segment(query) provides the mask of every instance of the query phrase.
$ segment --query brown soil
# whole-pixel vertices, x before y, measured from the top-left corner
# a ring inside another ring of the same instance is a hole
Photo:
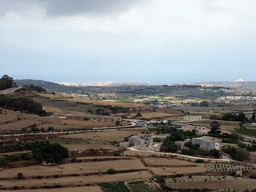
[[[184,174],[185,173],[187,174],[192,173],[190,174],[195,173],[199,173],[206,172],[207,170],[207,169],[204,164],[202,164],[198,167],[166,167],[165,169],[161,168],[150,168],[154,174],[163,176],[168,175]]]
[[[175,159],[159,158],[143,158],[146,164],[149,166],[149,165],[154,166],[185,166],[183,167],[190,166],[199,166],[199,164],[197,163],[195,163],[187,161]]]
[[[96,132],[88,133],[72,134],[61,136],[63,138],[82,139],[88,140],[105,141],[123,141],[125,137],[127,137],[131,135],[140,134],[140,133],[145,130],[139,129],[132,129],[134,130],[122,131],[123,130],[118,131],[114,131]]]
[[[89,162],[81,163],[76,163],[64,164],[63,167],[64,167],[62,173],[60,167],[58,166],[46,166],[40,165],[27,167],[8,169],[3,169],[1,172],[0,178],[10,178],[17,177],[17,173],[23,173],[24,177],[39,176],[37,175],[46,176],[59,175],[64,174],[62,175],[77,174],[94,173],[101,172],[105,172],[109,169],[112,168],[116,170],[120,170],[141,169],[145,169],[144,165],[142,164],[140,160],[117,160],[119,161],[114,160],[114,161]],[[81,167],[84,169],[80,170],[80,168]]]
[[[106,145],[102,144],[61,144],[62,146],[67,147],[69,151],[77,150],[79,151],[83,151],[89,149],[103,149],[116,150],[119,148],[114,146],[115,145],[105,144]]]
[[[175,189],[200,189],[207,188],[213,190],[222,189],[226,188],[225,189],[231,188],[229,189],[236,189],[240,191],[243,191],[247,189],[252,190],[256,188],[256,183],[254,179],[244,179],[240,178],[236,180],[215,181],[211,181],[193,182],[189,182],[183,183],[185,182],[179,183],[170,183],[166,185],[168,186]]]
[[[16,180],[0,181],[4,188],[5,187],[11,187],[15,186],[19,187],[23,186],[27,187],[32,186],[36,186],[55,185],[55,181],[56,182],[60,185],[68,186],[73,185],[98,184],[108,182],[119,182],[131,180],[146,179],[152,177],[150,173],[146,171],[142,171],[141,174],[138,172],[127,173],[107,175],[103,174],[102,176],[97,175],[89,176],[66,177],[56,178],[32,179],[18,180]],[[46,181],[46,184],[44,184],[44,181]],[[80,178],[81,180],[83,182],[80,182]],[[76,190],[76,188],[73,189]]]
[[[85,186],[87,187],[82,187],[68,188],[62,189],[64,188],[56,189],[33,189],[33,192],[48,192],[48,191],[55,192],[64,192],[62,191],[69,192],[75,192],[73,191],[78,192],[103,192],[103,191],[100,186]],[[32,192],[31,190],[19,190],[19,192]],[[5,192],[13,192],[13,190],[5,190]]]

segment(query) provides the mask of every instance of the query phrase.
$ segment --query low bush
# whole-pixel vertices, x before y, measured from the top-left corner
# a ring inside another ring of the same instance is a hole
[[[22,173],[18,173],[17,175],[18,179],[22,179],[23,178],[23,174]]]
[[[114,174],[118,172],[119,171],[114,170],[116,169],[111,168],[109,169],[108,169],[107,173],[110,174]]]
[[[199,163],[204,163],[204,160],[200,159],[198,159],[194,162]]]

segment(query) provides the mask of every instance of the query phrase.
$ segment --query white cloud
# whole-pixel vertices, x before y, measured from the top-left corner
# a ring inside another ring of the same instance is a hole
[[[101,47],[97,42],[101,42],[101,46],[110,48],[118,48],[123,47],[118,42],[122,43],[124,48],[126,46],[130,48],[134,47],[159,46],[173,42],[192,42],[219,41],[231,39],[236,35],[240,38],[256,31],[256,2],[253,0],[171,0],[151,0],[152,3],[148,4],[144,7],[133,7],[123,14],[117,15],[99,16],[78,15],[53,18],[47,16],[47,11],[45,7],[33,3],[25,13],[16,12],[12,10],[8,12],[2,17],[0,17],[0,28],[3,34],[0,39],[6,43],[18,43],[26,45],[26,42],[35,41],[34,46],[42,46],[47,40],[49,35],[51,41],[54,39],[54,43],[59,43],[68,47],[80,49],[85,47],[96,48]],[[92,33],[95,33],[95,39],[88,38]],[[53,46],[53,43],[48,41],[49,46]],[[78,35],[80,39],[75,39]],[[32,46],[30,42],[28,46]]]

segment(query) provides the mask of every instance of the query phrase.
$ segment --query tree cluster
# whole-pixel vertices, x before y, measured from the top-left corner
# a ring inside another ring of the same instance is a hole
[[[12,88],[14,85],[13,80],[14,79],[8,76],[9,75],[4,75],[0,80],[0,90],[4,90],[10,88]]]
[[[46,88],[45,90],[44,88],[39,86],[34,86],[32,83],[30,86],[30,89],[34,90],[38,92],[46,92]]]
[[[244,122],[248,121],[248,120],[243,112],[239,112],[238,114],[236,113],[227,113],[223,114],[222,119],[222,120],[233,121],[239,121]]]
[[[176,142],[174,141],[184,141],[185,139],[190,138],[197,136],[195,132],[185,131],[181,130],[183,129],[171,128],[159,128],[158,132],[161,133],[167,133],[171,135],[165,139],[163,145],[163,150],[166,152],[173,152],[173,153],[177,151],[178,149],[178,145],[174,143]]]
[[[199,103],[199,106],[202,107],[208,107],[209,105],[207,101],[203,101]]]
[[[249,158],[250,154],[250,153],[245,150],[241,148],[237,148],[229,146],[222,148],[222,151],[230,155],[233,159],[241,161],[247,160]]]
[[[0,96],[0,107],[1,107],[14,110],[28,113],[37,114],[41,116],[45,116],[48,114],[41,108],[43,108],[41,104],[37,103],[30,99],[24,97],[12,98],[7,96],[1,95]]]
[[[36,145],[38,146],[32,150],[32,154],[34,159],[41,163],[41,162],[46,161],[46,163],[59,163],[63,158],[67,158],[69,154],[67,148],[64,147],[57,143],[54,143],[52,144],[48,142],[45,142],[40,145]]]
[[[189,142],[184,145],[189,149],[182,149],[182,154],[187,155],[193,156],[197,155],[210,156],[217,158],[219,158],[221,156],[220,152],[216,149],[208,150],[210,151],[203,150],[199,150],[200,145],[196,144],[192,144],[192,142]]]

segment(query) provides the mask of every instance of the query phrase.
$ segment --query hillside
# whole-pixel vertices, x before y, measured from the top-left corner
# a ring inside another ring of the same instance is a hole
[[[62,85],[55,83],[47,81],[39,80],[26,79],[23,79],[19,80],[14,80],[14,82],[18,85],[26,85],[30,86],[32,84],[35,86],[43,87],[44,88],[48,91],[58,91],[65,92],[69,90],[70,90],[70,88],[64,85]]]

